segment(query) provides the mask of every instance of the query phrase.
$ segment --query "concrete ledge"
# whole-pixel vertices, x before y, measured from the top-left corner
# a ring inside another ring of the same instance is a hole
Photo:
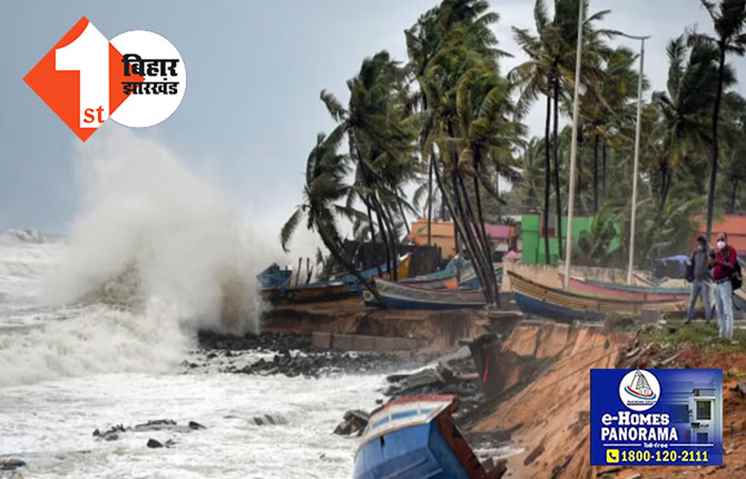
[[[325,332],[313,332],[311,338],[311,343],[313,348],[318,349],[330,349],[332,345],[332,334]]]

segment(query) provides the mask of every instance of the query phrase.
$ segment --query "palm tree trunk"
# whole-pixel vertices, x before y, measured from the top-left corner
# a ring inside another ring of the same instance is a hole
[[[405,227],[408,236],[411,233],[410,226],[407,219],[402,203],[400,198],[397,198],[397,205],[399,209],[399,214],[401,215],[403,223]]]
[[[456,231],[462,238],[465,238],[465,233],[466,229],[464,224],[461,221],[463,217],[458,217],[455,213],[454,206],[448,195],[437,165],[436,163],[434,166],[434,173],[437,184],[441,194],[442,208],[447,208],[453,220]],[[491,304],[488,294],[487,288],[481,288],[487,304]],[[472,259],[474,262],[475,271],[479,274],[478,263]],[[455,190],[454,195],[458,193]]]
[[[494,291],[488,286],[490,283],[486,272],[484,251],[482,250],[478,233],[475,234],[475,222],[466,190],[463,187],[463,180],[455,169],[452,171],[452,183],[458,212],[464,223],[464,238],[467,250],[470,254],[473,267],[479,278],[483,293],[487,304],[494,304]]]
[[[386,228],[383,222],[381,209],[379,204],[374,195],[371,194],[369,200],[373,207],[376,213],[377,220],[379,225],[379,230],[381,235],[385,253],[386,259],[386,268],[389,275],[389,279],[391,279],[392,262],[390,246],[388,239],[388,236]]]
[[[599,143],[599,136],[600,135],[596,134],[594,140],[593,167],[593,211],[594,215],[597,213],[599,204],[599,178],[598,165]]]
[[[377,244],[376,237],[375,226],[373,220],[371,207],[369,199],[362,198],[364,203],[366,206],[369,224],[371,235],[371,239],[373,247],[373,251],[375,251],[375,245]],[[377,269],[378,274],[379,278],[382,274],[379,262],[375,258],[375,265]]]
[[[399,239],[391,211],[388,205],[382,205],[386,214],[384,216],[384,222],[387,226],[389,233],[389,241],[391,245],[393,265],[393,280],[398,282],[398,258],[399,260],[398,247]]]
[[[432,233],[431,229],[432,215],[432,197],[433,175],[433,164],[435,160],[435,155],[434,146],[433,146],[429,163],[428,180],[428,203],[427,226],[427,245],[431,246]]]
[[[479,183],[477,176],[473,177],[475,192],[479,225],[481,226],[481,232],[485,245],[488,261],[487,283],[482,285],[482,288],[489,288],[493,293],[497,305],[500,306],[500,301],[499,296],[497,293],[497,281],[494,273],[492,247],[490,240],[486,233],[482,207]],[[479,175],[479,161],[476,164],[477,175]]]
[[[607,144],[605,139],[602,142],[602,195],[606,200],[607,188]]]
[[[334,259],[340,264],[351,274],[356,277],[361,286],[368,290],[377,300],[379,304],[383,304],[382,299],[375,288],[371,286],[371,285],[344,256],[340,253],[341,249],[337,242],[333,240],[326,228],[320,226],[317,229],[323,243]]]
[[[707,204],[707,237],[710,238],[712,231],[715,202],[715,193],[718,170],[719,150],[719,140],[718,136],[719,118],[724,83],[725,71],[725,46],[721,44],[720,49],[719,78],[719,82],[714,105],[714,111],[712,121],[712,161]]]
[[[550,163],[550,127],[552,100],[551,96],[547,93],[546,121],[545,122],[545,160],[544,191],[544,205],[543,228],[544,238],[545,264],[550,264],[549,231],[549,215],[550,183],[551,172]]]
[[[559,257],[562,259],[564,255],[562,232],[562,208],[560,180],[559,149],[558,127],[559,121],[559,100],[560,88],[559,75],[555,66],[553,92],[554,92],[553,131],[554,175],[554,181],[556,201],[557,229],[558,249]]]

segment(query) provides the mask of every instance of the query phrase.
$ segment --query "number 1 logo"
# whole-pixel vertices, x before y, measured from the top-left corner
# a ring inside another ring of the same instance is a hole
[[[109,42],[92,23],[88,22],[83,32],[69,44],[63,47],[55,49],[55,65],[57,71],[77,71],[79,75],[79,128],[99,128],[108,117],[109,107],[109,66],[108,62],[109,48]]]
[[[120,34],[110,41],[86,18],[82,17],[45,55],[25,76],[24,80],[29,86],[81,140],[85,141],[109,118],[129,127],[148,127],[163,121],[174,112],[182,100],[186,86],[186,72],[183,60],[174,46],[166,39],[156,33],[144,31],[131,31]],[[126,107],[116,112],[128,100]]]

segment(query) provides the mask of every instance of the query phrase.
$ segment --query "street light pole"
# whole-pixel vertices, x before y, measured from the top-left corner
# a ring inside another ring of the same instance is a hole
[[[623,34],[621,35],[641,42],[640,63],[638,83],[637,115],[636,124],[633,176],[632,206],[631,212],[629,256],[627,276],[627,284],[631,284],[634,264],[636,224],[636,209],[638,181],[641,120],[642,94],[645,46],[645,41],[651,36],[635,36]]]
[[[579,109],[579,92],[581,68],[582,46],[584,23],[584,1],[578,1],[579,7],[578,29],[576,55],[575,83],[574,88],[573,115],[572,136],[570,166],[569,176],[568,213],[566,245],[564,272],[563,281],[566,290],[569,286],[572,245],[572,225],[574,210],[575,188],[575,176],[577,149],[578,123]],[[563,234],[559,230],[558,235]]]

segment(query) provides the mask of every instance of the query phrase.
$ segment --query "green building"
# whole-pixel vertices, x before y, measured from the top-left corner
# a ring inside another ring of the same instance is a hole
[[[545,255],[544,238],[541,234],[542,228],[542,215],[535,214],[523,214],[521,218],[521,232],[520,237],[522,245],[522,255],[521,262],[525,264],[546,264]],[[578,239],[583,232],[591,232],[594,218],[590,216],[573,217],[573,248],[577,243]],[[560,257],[556,229],[556,220],[550,217],[549,239],[550,261],[553,264],[559,263]],[[562,222],[562,237],[564,246],[567,233],[567,220],[565,216]],[[612,249],[618,248],[620,244],[618,236],[611,244]]]

